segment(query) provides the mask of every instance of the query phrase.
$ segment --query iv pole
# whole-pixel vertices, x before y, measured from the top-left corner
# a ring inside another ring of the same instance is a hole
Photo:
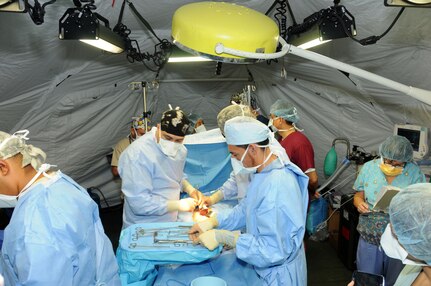
[[[129,84],[129,88],[132,90],[136,90],[140,89],[142,90],[143,104],[143,116],[145,123],[145,132],[148,131],[148,121],[151,114],[151,111],[147,111],[147,99],[148,83],[144,81],[140,82],[132,82]]]

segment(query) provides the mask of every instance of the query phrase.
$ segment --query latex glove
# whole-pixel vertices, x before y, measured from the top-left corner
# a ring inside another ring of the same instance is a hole
[[[199,190],[195,189],[188,193],[190,197],[196,200],[197,204],[200,208],[204,205],[204,196]]]
[[[218,230],[212,229],[200,235],[199,236],[199,242],[211,251],[213,250],[221,244],[233,248],[236,246],[236,242],[241,232],[237,231],[233,232],[225,230]]]
[[[210,218],[194,224],[191,228],[190,227],[189,233],[194,241],[197,239],[196,234],[200,234],[205,232],[218,226],[217,216],[214,213],[214,215],[210,217]]]
[[[223,192],[220,190],[218,190],[210,196],[204,196],[203,201],[207,206],[210,206],[215,204],[222,200],[224,197]]]
[[[197,189],[192,186],[187,180],[183,180],[182,183],[182,185],[183,191],[187,193],[190,197],[195,199],[196,200],[199,207],[202,207],[204,203],[203,199],[204,197],[204,195]]]
[[[196,200],[192,198],[185,198],[187,199],[183,199],[175,201],[169,201],[167,202],[167,206],[168,212],[176,211],[185,212],[191,212],[196,208],[197,204]]]

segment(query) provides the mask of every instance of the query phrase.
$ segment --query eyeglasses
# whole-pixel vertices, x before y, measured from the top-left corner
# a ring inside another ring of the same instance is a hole
[[[406,163],[404,162],[402,162],[394,160],[387,159],[383,159],[383,162],[386,164],[388,164],[394,167],[404,167]]]

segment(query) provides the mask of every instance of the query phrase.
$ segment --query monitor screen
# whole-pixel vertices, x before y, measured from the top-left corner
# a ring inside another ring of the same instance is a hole
[[[416,130],[408,129],[398,128],[397,136],[398,135],[406,137],[411,143],[414,151],[419,151],[420,137],[420,130]]]

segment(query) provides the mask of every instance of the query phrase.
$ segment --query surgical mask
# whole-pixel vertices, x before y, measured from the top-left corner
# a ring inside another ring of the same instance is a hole
[[[18,196],[14,196],[8,195],[0,194],[0,208],[13,208],[16,206],[17,202]]]
[[[273,125],[273,120],[272,117],[269,121],[268,126],[272,131],[276,133],[277,132],[289,131],[297,129],[296,128],[296,126],[294,126],[288,129],[279,129]]]
[[[174,142],[161,138],[159,140],[159,144],[161,149],[163,153],[169,157],[174,158],[175,158],[182,146],[182,144]]]
[[[427,264],[423,264],[418,262],[416,262],[407,258],[408,254],[406,250],[401,246],[396,238],[392,233],[391,229],[390,224],[388,224],[381,238],[380,243],[386,255],[392,258],[396,259],[401,260],[403,264],[423,266],[428,266]]]
[[[392,177],[398,176],[399,175],[403,173],[403,167],[395,167],[389,164],[384,163],[383,158],[381,158],[381,162],[379,166],[381,171],[387,176]]]
[[[203,124],[195,128],[196,133],[205,132],[206,130],[206,128]]]
[[[182,143],[178,143],[161,138],[161,131],[160,129],[159,136],[159,145],[161,149],[162,152],[167,156],[172,158],[176,158],[177,155],[179,150],[181,149],[185,149],[185,148]]]
[[[49,177],[45,172],[49,170],[51,166],[52,165],[46,164],[42,164],[42,165],[37,173],[26,185],[19,193],[19,194],[14,196],[12,195],[8,195],[0,194],[0,208],[13,208],[17,205],[18,199],[19,196],[25,191],[37,180],[39,176],[43,173],[44,175]]]
[[[231,158],[231,161],[233,169],[235,175],[240,174],[249,173],[251,174],[256,173],[258,168],[267,162],[273,153],[272,150],[270,153],[261,164],[251,167],[246,167],[243,165],[243,161],[248,151],[250,145],[249,145],[243,155],[240,161],[234,158]],[[269,146],[259,146],[260,148],[264,148]]]
[[[144,135],[140,135],[135,127],[133,127],[133,128],[135,132],[135,138],[132,137],[130,133],[130,138],[132,142],[138,139]]]
[[[273,124],[273,120],[271,117],[268,123],[268,127],[274,132],[278,132],[278,130]]]

